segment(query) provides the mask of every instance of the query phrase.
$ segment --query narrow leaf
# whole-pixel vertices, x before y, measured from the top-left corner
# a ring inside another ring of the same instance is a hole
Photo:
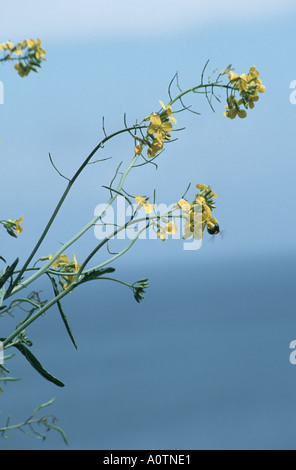
[[[19,261],[19,258],[17,258],[12,265],[7,267],[2,275],[0,279],[0,288],[2,288],[8,279],[12,276],[17,265]]]
[[[35,370],[42,376],[49,381],[60,387],[64,387],[65,386],[63,382],[62,382],[58,379],[50,374],[49,372],[45,370],[41,364],[37,359],[31,352],[29,349],[22,344],[15,344],[14,347],[16,347],[23,355],[28,361]]]
[[[63,309],[62,303],[59,301],[58,300],[57,304],[59,311],[60,314],[66,329],[73,344],[76,349],[77,349],[77,345],[76,343],[72,332],[66,315]],[[50,276],[50,277],[53,287],[55,295],[55,296],[59,295],[59,291],[58,286],[54,278]]]
[[[0,310],[6,307],[1,308],[3,303],[4,296],[6,291],[5,292],[5,288],[3,285],[0,289]]]
[[[113,273],[115,270],[115,268],[109,267],[110,268],[97,269],[97,270],[95,269],[84,275],[84,276],[80,282],[78,283],[80,284],[93,280],[95,280],[107,273]]]

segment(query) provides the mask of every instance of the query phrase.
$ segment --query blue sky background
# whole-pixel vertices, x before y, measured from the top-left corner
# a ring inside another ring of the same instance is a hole
[[[101,122],[104,115],[107,132],[112,132],[122,127],[124,111],[130,124],[159,108],[158,99],[168,102],[167,85],[177,70],[184,89],[199,83],[201,69],[210,58],[209,70],[222,70],[231,62],[237,74],[245,73],[255,64],[267,90],[245,120],[228,120],[223,116],[224,96],[213,114],[203,96],[190,96],[186,102],[201,112],[201,116],[183,113],[178,115],[178,126],[186,128],[161,156],[158,171],[151,165],[135,170],[129,177],[125,187],[131,193],[152,195],[155,188],[159,201],[169,204],[179,199],[190,181],[193,195],[195,183],[210,184],[218,194],[216,215],[226,236],[210,244],[205,237],[201,251],[183,251],[182,241],[140,241],[118,264],[118,274],[130,281],[149,275],[151,283],[146,303],[139,307],[120,288],[115,299],[109,287],[109,316],[120,309],[122,316],[129,316],[129,326],[122,329],[119,336],[124,348],[129,345],[131,355],[137,355],[138,348],[136,328],[144,328],[131,312],[159,321],[158,328],[164,345],[175,350],[166,333],[170,304],[183,316],[174,325],[173,336],[180,334],[179,363],[167,361],[173,375],[184,369],[188,330],[183,336],[179,325],[190,323],[193,331],[204,331],[205,341],[197,353],[203,358],[203,369],[195,371],[197,382],[206,374],[209,388],[212,382],[206,346],[214,341],[219,321],[215,315],[221,302],[224,327],[233,328],[230,339],[248,329],[248,340],[253,341],[247,314],[237,331],[235,316],[229,314],[233,307],[231,282],[244,301],[236,306],[243,309],[250,295],[255,299],[248,313],[254,319],[258,315],[264,335],[255,347],[263,355],[283,316],[283,341],[278,345],[276,360],[283,359],[272,378],[278,377],[290,389],[295,386],[295,371],[288,363],[288,348],[295,322],[284,313],[293,307],[294,289],[289,276],[293,276],[295,217],[295,180],[294,131],[296,107],[289,102],[290,82],[296,79],[294,59],[294,2],[260,1],[243,5],[230,1],[196,1],[149,3],[129,1],[69,2],[52,2],[40,10],[37,2],[13,1],[2,7],[1,20],[2,40],[20,41],[27,37],[41,37],[47,60],[39,73],[22,80],[8,64],[0,70],[5,92],[5,104],[0,106],[2,175],[2,218],[16,218],[24,214],[24,233],[16,241],[1,233],[1,253],[10,260],[21,253],[23,260],[39,235],[66,184],[49,164],[48,151],[63,174],[70,176],[102,137]],[[120,137],[97,154],[97,158],[112,157],[112,159],[89,167],[78,181],[49,235],[39,255],[52,253],[91,219],[96,205],[106,200],[107,192],[101,186],[109,183],[119,162],[131,159],[132,144],[127,137]],[[86,303],[82,293],[67,301],[78,332],[82,328],[79,357],[90,374],[93,366],[87,350],[89,329],[85,310],[95,311],[97,304],[95,287],[88,286]],[[74,447],[128,448],[156,446],[152,428],[144,435],[140,444],[135,435],[125,442],[124,432],[113,433],[117,417],[109,413],[110,439],[97,444],[82,436],[75,441]],[[247,437],[237,444],[233,426],[220,418],[208,432],[208,440],[201,442],[201,448],[252,446]],[[65,357],[65,371],[76,353],[59,346],[59,356],[51,357],[48,343],[38,340],[44,333],[40,322],[31,329],[42,355],[52,369],[56,369],[61,357]],[[168,417],[164,415],[158,441],[160,447],[194,446],[186,426],[169,441],[164,439]],[[61,424],[68,422],[78,384],[74,383],[59,398],[69,408],[61,407]],[[37,376],[35,397],[30,392],[29,379],[23,381],[29,397],[23,409],[31,409],[43,399],[45,389]],[[112,337],[113,322],[103,316],[99,328],[106,331],[115,356],[122,354],[117,338]],[[80,261],[96,243],[92,232],[74,250]],[[234,377],[236,366],[231,359],[222,367],[229,380],[228,397],[236,390],[230,378]],[[294,446],[289,441],[282,442],[276,433],[259,442],[259,446]],[[255,361],[246,356],[246,379],[251,380],[260,373]],[[180,400],[186,400],[187,389],[172,394],[172,407],[180,411]],[[256,412],[250,427],[254,430],[267,422],[272,413],[267,410],[266,415],[256,421]],[[153,369],[154,360],[161,352],[159,342],[156,355],[149,361],[149,344],[144,352],[148,369]],[[215,375],[216,394],[212,397],[219,414],[219,381]],[[222,426],[226,441],[210,441]],[[3,319],[5,334],[14,328],[14,320]],[[132,369],[128,359],[121,370],[123,380]],[[89,355],[99,359],[104,350],[102,344]],[[187,299],[186,309],[181,303],[187,292],[195,292],[197,297]],[[4,395],[8,413],[12,413],[13,400]],[[122,398],[122,410],[128,410],[130,395]],[[169,286],[179,289],[179,298],[174,301]],[[285,291],[274,291],[274,299],[269,293],[279,282]],[[196,354],[196,339],[192,337],[190,354]],[[250,408],[261,394],[255,392],[250,397]],[[287,397],[280,395],[276,404],[279,410]],[[108,371],[100,369],[100,379],[112,371],[112,360]],[[156,371],[149,385],[156,386],[159,376]],[[238,419],[241,409],[233,410],[230,399],[229,409]],[[275,310],[271,324],[268,314],[271,304]],[[197,400],[199,405],[208,393],[206,388]],[[32,445],[10,440],[10,446]],[[60,331],[61,325],[54,323],[50,332]],[[90,394],[89,403],[94,405],[97,396]],[[77,421],[87,423],[82,416],[78,412]],[[234,358],[235,345],[227,354]],[[90,313],[90,324],[98,326]],[[145,390],[149,390],[148,383],[140,382]],[[169,382],[163,382],[160,396]],[[140,404],[134,415],[141,416]],[[85,312],[81,328],[81,309]]]

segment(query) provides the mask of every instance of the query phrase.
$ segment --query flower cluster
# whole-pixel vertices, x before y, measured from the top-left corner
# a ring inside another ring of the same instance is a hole
[[[201,184],[197,184],[196,186],[199,191],[196,195],[195,199],[191,205],[186,199],[182,199],[178,202],[178,206],[182,211],[182,215],[185,220],[183,239],[187,239],[193,236],[196,240],[200,240],[203,236],[205,228],[207,228],[208,233],[212,235],[216,234],[220,231],[218,222],[216,218],[212,216],[212,211],[215,207],[214,198],[218,198],[213,190],[208,186]]]
[[[23,216],[22,216],[18,219],[12,219],[14,220],[9,219],[4,221],[0,221],[0,224],[1,222],[6,230],[7,230],[8,234],[15,238],[17,238],[17,235],[21,233],[22,233],[23,229],[21,226],[21,224],[23,220]]]
[[[176,233],[177,233],[178,228],[176,224],[172,221],[168,221],[164,227],[159,225],[158,226],[157,236],[158,236],[161,241],[165,241],[167,236],[168,235],[172,235]]]
[[[73,262],[69,261],[68,257],[66,255],[62,254],[52,263],[52,267],[57,270],[61,273],[70,274],[68,273],[73,273],[73,275],[71,276],[65,276],[61,275],[62,279],[66,281],[64,284],[61,280],[60,285],[62,286],[62,290],[64,290],[72,284],[75,278],[75,274],[79,271],[81,266],[77,262],[76,256],[74,254],[73,257],[74,261]],[[50,256],[46,259],[51,259],[53,255],[48,255]]]
[[[163,102],[159,100],[159,102],[164,110],[159,114],[155,113],[145,118],[145,121],[150,120],[150,126],[149,124],[147,135],[145,139],[141,140],[141,143],[135,146],[135,154],[140,155],[143,149],[143,145],[148,145],[147,155],[150,159],[156,156],[158,152],[162,150],[164,145],[164,142],[170,140],[170,133],[172,129],[172,124],[170,120],[175,124],[177,122],[172,113],[172,109],[170,105],[165,106]]]
[[[230,95],[227,100],[226,110],[224,114],[227,118],[233,119],[237,116],[241,118],[245,118],[247,116],[247,112],[243,109],[239,108],[242,104],[247,110],[248,108],[253,109],[256,103],[259,99],[258,93],[265,93],[265,87],[262,82],[259,78],[259,73],[256,69],[256,67],[251,67],[248,74],[238,75],[230,71],[229,75],[229,79],[230,83],[234,86],[234,91],[238,90],[240,95],[239,101],[234,94]]]
[[[5,42],[7,43],[0,44],[0,50],[6,51],[9,53],[5,56],[4,60],[16,60],[18,57],[18,62],[16,63],[15,68],[20,76],[23,77],[27,76],[31,71],[38,72],[36,67],[40,68],[41,61],[47,60],[44,57],[46,53],[41,46],[41,40],[37,39],[36,41],[32,39],[29,39],[15,45],[10,41]]]

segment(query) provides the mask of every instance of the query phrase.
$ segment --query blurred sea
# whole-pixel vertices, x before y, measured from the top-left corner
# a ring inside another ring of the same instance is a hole
[[[49,384],[30,368],[23,358],[12,359],[9,364],[13,376],[22,377],[22,381],[7,385],[7,390],[0,400],[0,421],[2,426],[8,414],[12,415],[12,422],[27,418],[33,408],[56,395],[56,402],[48,411],[58,416],[60,425],[66,432],[70,445],[66,448],[59,435],[52,431],[45,442],[33,439],[16,432],[7,440],[0,440],[0,449],[264,449],[296,449],[295,427],[296,421],[296,367],[289,363],[289,343],[296,338],[296,318],[295,259],[278,255],[270,256],[255,256],[229,260],[221,259],[194,263],[187,261],[176,264],[172,261],[163,265],[134,266],[125,272],[125,279],[132,282],[146,274],[152,279],[144,301],[139,306],[128,290],[120,285],[103,281],[84,287],[84,295],[73,293],[64,304],[78,347],[77,352],[69,341],[56,309],[50,312],[31,327],[28,332],[34,343],[33,351],[48,370],[66,383],[66,387],[61,389]],[[82,297],[87,298],[87,305],[81,304]]]

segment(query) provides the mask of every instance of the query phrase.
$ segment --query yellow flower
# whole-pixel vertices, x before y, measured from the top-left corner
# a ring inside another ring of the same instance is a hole
[[[71,276],[65,276],[61,275],[62,279],[63,279],[67,282],[63,285],[62,290],[64,290],[72,284],[75,278],[75,274],[80,271],[81,265],[78,264],[75,254],[74,253],[73,258],[74,262],[70,262],[67,256],[63,254],[62,253],[52,264],[53,269],[58,269],[61,274],[63,273],[67,274],[72,273],[74,274]]]
[[[72,284],[75,278],[75,275],[71,276],[67,276],[66,281],[66,282],[63,286],[63,290],[64,290]],[[77,261],[75,254],[73,256],[74,261],[74,265],[75,273],[79,272],[81,265],[78,264]]]
[[[202,205],[206,203],[205,198],[201,196],[197,195],[196,196],[196,203],[200,204]]]
[[[254,103],[259,99],[257,92],[261,93],[265,93],[265,87],[262,82],[259,78],[259,73],[255,66],[250,68],[248,75],[244,74],[239,76],[231,71],[229,74],[229,79],[232,84],[240,91],[241,100],[237,101],[235,96],[232,95],[227,99],[228,105],[223,115],[233,120],[237,116],[244,119],[247,115],[246,111],[240,109],[240,105],[244,104],[245,108],[253,109],[255,105]]]
[[[203,184],[198,184],[197,183],[196,188],[202,190],[200,191],[210,192],[213,197],[216,198],[217,198],[217,195],[216,194],[210,187]]]
[[[29,48],[33,48],[36,44],[34,40],[32,39],[28,39],[30,40],[26,40],[27,44]]]
[[[162,141],[167,133],[169,133],[172,129],[172,124],[168,121],[166,121],[162,122],[160,116],[156,114],[154,114],[150,116],[150,123],[151,123],[148,129],[148,134],[152,135],[152,134],[156,133],[156,138],[160,141]]]
[[[163,102],[160,99],[159,102],[164,110],[165,110],[167,115],[171,120],[172,122],[176,124],[177,122],[175,118],[173,117],[172,113],[172,109],[171,105],[169,105],[165,106]]]
[[[140,155],[142,151],[143,147],[143,146],[139,144],[135,146],[135,153],[136,155]]]
[[[30,72],[30,70],[31,70],[29,66],[25,67],[21,62],[17,62],[14,67],[18,72],[18,74],[22,77],[23,77],[27,76]]]
[[[52,263],[52,266],[53,268],[57,268],[64,267],[70,263],[70,262],[67,256],[65,255],[61,255]]]
[[[162,141],[161,141],[156,138],[155,138],[151,145],[149,147],[147,151],[148,157],[151,158],[155,156],[161,150],[162,150],[164,145]]]
[[[239,76],[231,71],[230,70],[229,77],[229,81],[232,82],[237,80],[238,78],[239,80]]]
[[[258,78],[259,76],[259,72],[257,71],[255,66],[254,66],[250,68],[249,73],[249,77],[252,78]]]
[[[23,229],[21,226],[21,224],[23,220],[23,216],[22,216],[18,219],[8,219],[4,221],[0,221],[4,226],[7,231],[12,237],[17,238],[17,235],[22,233]]]
[[[261,92],[259,93],[264,93],[265,91],[265,87],[266,86],[262,85],[262,81],[261,80],[257,80],[256,87],[257,91]]]
[[[161,241],[165,241],[166,239],[166,232],[164,228],[162,227],[157,231],[157,235]]]
[[[14,222],[16,227],[15,228],[16,233],[18,234],[22,233],[23,229],[22,229],[21,225],[20,225],[23,220],[23,216],[19,217],[21,218],[15,220]]]
[[[203,236],[203,231],[202,224],[201,224],[196,221],[191,221],[193,222],[187,223],[185,224],[183,234],[183,239],[187,239],[193,236],[195,240],[200,240]]]
[[[203,184],[197,184],[196,187],[197,188],[201,190],[205,190],[208,189],[208,186],[207,186]]]
[[[6,44],[9,50],[12,51],[12,50],[14,46],[15,45],[11,42],[9,41],[8,40]]]
[[[145,210],[147,214],[150,214],[153,210],[154,207],[153,204],[147,202],[147,199],[139,195],[135,197],[136,202],[144,207]]]
[[[21,55],[22,54],[22,50],[18,47],[20,46],[17,46],[15,51],[14,54],[17,55]]]
[[[246,118],[247,114],[245,110],[238,109],[238,110],[235,108],[229,109],[228,106],[225,106],[226,110],[224,113],[224,116],[230,118],[230,119],[234,119],[237,116],[242,119],[245,118]]]
[[[248,102],[244,105],[248,108],[253,109],[255,106],[255,104],[253,104],[259,100],[259,97],[255,94],[248,96]]]
[[[242,74],[239,78],[238,85],[239,90],[247,92],[248,90],[248,84],[249,78],[246,74]]]
[[[187,212],[190,208],[190,205],[187,200],[183,199],[180,199],[177,204],[179,207],[180,208],[186,211],[187,209]]]
[[[206,205],[203,205],[203,214],[206,216],[204,217],[210,218],[211,216],[211,210],[208,205],[204,204]]]
[[[165,229],[168,234],[171,235],[176,233],[177,231],[177,226],[174,222],[170,221],[166,224],[166,225]]]
[[[40,261],[44,261],[52,259],[52,255],[50,253],[49,255],[45,257],[45,256],[40,258]]]

